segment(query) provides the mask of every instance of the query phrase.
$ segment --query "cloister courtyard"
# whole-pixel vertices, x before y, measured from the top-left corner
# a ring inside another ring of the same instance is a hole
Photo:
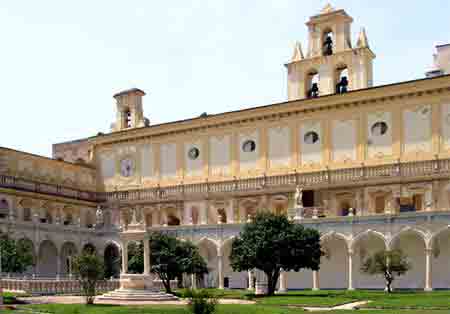
[[[237,314],[241,313],[252,314],[279,314],[304,313],[314,310],[314,313],[336,313],[383,314],[387,313],[398,314],[439,314],[450,313],[450,291],[445,290],[429,292],[407,290],[397,291],[390,294],[377,290],[357,290],[353,291],[337,290],[309,291],[311,290],[291,291],[271,297],[256,297],[251,291],[234,289],[230,290],[216,290],[210,289],[210,292],[217,294],[221,299],[222,304],[218,305],[217,314]],[[89,306],[84,305],[82,298],[67,297],[43,297],[35,298],[16,296],[5,294],[5,303],[36,303],[40,302],[43,304],[21,304],[12,306],[4,313],[37,313],[72,314],[76,313],[97,314],[107,314],[111,313],[118,314],[132,313],[153,314],[176,314],[189,313],[183,297],[184,291],[178,289],[177,294],[181,297],[179,302],[175,302],[155,304],[109,304],[99,303]],[[359,304],[355,309],[344,309],[346,304]],[[51,303],[59,299],[59,303]]]

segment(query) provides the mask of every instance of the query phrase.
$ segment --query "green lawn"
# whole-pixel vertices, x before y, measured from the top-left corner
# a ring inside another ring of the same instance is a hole
[[[188,314],[186,307],[166,305],[168,306],[126,306],[96,305],[92,306],[78,305],[36,305],[31,308],[44,312],[55,314],[127,314],[131,313],[136,314]],[[254,305],[219,305],[217,314],[293,314],[298,313],[302,314],[309,313],[297,308],[289,308],[284,306]],[[448,314],[449,310],[397,310],[394,312],[391,310],[359,310],[357,311],[335,311],[313,312],[319,314]],[[13,314],[15,311],[6,311],[5,313]]]
[[[374,308],[380,308],[399,309],[403,308],[432,309],[450,309],[450,291],[435,291],[431,292],[417,291],[396,291],[392,294],[388,294],[383,291],[379,291],[357,290],[353,291],[339,290],[327,290],[313,291],[309,290],[301,291],[290,291],[284,294],[279,294],[272,297],[256,297],[246,290],[223,290],[211,289],[210,291],[223,298],[248,299],[254,299],[258,304],[265,305],[297,305],[327,307],[334,306],[355,301],[364,301],[368,300],[373,301],[365,307]],[[179,291],[178,295],[183,296],[183,291]]]
[[[332,306],[359,300],[371,300],[366,309],[355,311],[313,312],[320,314],[350,314],[450,314],[450,291],[437,291],[431,292],[415,291],[396,291],[390,295],[382,291],[367,291],[363,290],[351,291],[291,291],[285,294],[268,297],[255,297],[246,290],[212,290],[210,291],[225,298],[253,299],[258,304],[252,305],[219,305],[217,314],[282,314],[305,313],[299,306]],[[188,314],[187,308],[183,306],[127,306],[97,305],[93,306],[52,304],[54,305],[43,305],[23,306],[28,309],[33,309],[54,314],[126,314],[130,313],[145,314]],[[178,291],[178,295],[183,295],[184,291]]]

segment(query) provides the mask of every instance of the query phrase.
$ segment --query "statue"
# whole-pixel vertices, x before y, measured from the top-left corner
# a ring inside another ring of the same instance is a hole
[[[302,199],[303,195],[303,190],[300,185],[298,185],[296,186],[295,199],[295,205],[299,207],[303,207],[303,203]]]
[[[100,205],[99,207],[98,205],[96,213],[96,224],[98,225],[102,225],[103,223],[103,210]]]
[[[309,91],[308,92],[308,98],[317,98],[319,95],[319,91],[318,84],[316,83],[312,83],[312,85]]]
[[[348,83],[349,83],[346,76],[343,76],[340,81],[336,86],[336,93],[341,94],[346,93],[348,90]]]
[[[331,37],[331,36],[328,35],[325,40],[324,43],[323,47],[324,51],[324,55],[327,56],[332,55],[333,53],[333,41]]]
[[[133,208],[132,211],[132,216],[131,223],[129,224],[134,225],[136,225],[140,223],[137,220],[137,212],[136,208]]]
[[[300,220],[303,218],[304,214],[302,196],[303,198],[303,190],[300,185],[296,185],[296,190],[294,198],[295,198],[296,212],[294,219],[295,220]]]

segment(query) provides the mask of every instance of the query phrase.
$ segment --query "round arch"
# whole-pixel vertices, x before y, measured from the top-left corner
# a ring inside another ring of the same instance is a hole
[[[408,260],[411,264],[411,269],[405,274],[397,278],[394,282],[395,288],[419,289],[423,289],[425,286],[425,250],[427,247],[426,237],[424,232],[411,228],[405,228],[393,236],[393,237],[389,243],[389,249],[401,249],[402,252],[407,255]]]
[[[37,261],[37,259],[34,242],[28,238],[24,236],[17,240],[18,248],[20,248],[22,250],[29,252],[31,252],[33,257],[33,266],[30,266],[25,272],[25,274],[32,274]]]
[[[449,289],[450,285],[450,226],[441,229],[434,233],[430,240],[430,246],[432,254],[432,259],[431,257],[432,265],[432,285],[433,289]]]
[[[113,242],[109,242],[106,246],[104,250],[105,277],[105,278],[109,278],[113,277],[115,278],[119,277],[121,268],[121,262],[120,245],[117,245],[119,244]]]
[[[324,289],[345,289],[348,285],[348,253],[349,247],[347,238],[342,234],[331,232],[321,237],[322,250],[324,251],[324,256],[321,257],[320,272],[319,270],[320,278],[320,286]]]
[[[61,275],[68,275],[72,273],[72,261],[73,257],[77,255],[78,251],[77,247],[76,246],[73,242],[66,242],[62,245],[61,250],[60,259],[61,271]]]
[[[237,237],[233,236],[233,237],[228,238],[222,243],[221,250],[222,254],[223,264],[224,284],[225,288],[247,288],[248,284],[248,272],[235,272],[231,267],[229,258],[231,253],[232,242]]]
[[[57,275],[58,267],[58,261],[57,263],[58,255],[58,251],[56,245],[50,240],[45,240],[40,243],[37,263],[38,267],[38,275],[45,277],[54,277]]]
[[[207,264],[208,269],[209,273],[204,275],[200,280],[201,285],[206,288],[217,287],[218,285],[218,246],[215,241],[208,238],[203,238],[197,242],[197,247],[198,245],[200,255],[204,258]]]
[[[372,230],[368,230],[359,234],[351,241],[350,246],[351,250],[353,253],[353,283],[355,288],[381,289],[384,288],[384,279],[380,276],[367,275],[361,272],[360,269],[366,258],[377,252],[382,251],[387,249],[387,242],[385,236],[381,233]]]

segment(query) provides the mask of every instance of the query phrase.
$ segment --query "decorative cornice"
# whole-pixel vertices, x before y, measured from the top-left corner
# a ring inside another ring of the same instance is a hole
[[[138,141],[196,132],[206,132],[212,128],[216,129],[233,126],[238,127],[243,127],[255,122],[269,120],[276,118],[286,118],[321,111],[327,111],[335,109],[357,107],[365,105],[373,105],[387,101],[403,100],[408,98],[445,93],[450,94],[450,75],[438,77],[422,79],[356,90],[341,95],[335,94],[326,95],[313,99],[302,99],[228,112],[205,117],[171,122],[153,126],[112,133],[91,138],[89,142],[97,146],[107,146],[121,143]]]

